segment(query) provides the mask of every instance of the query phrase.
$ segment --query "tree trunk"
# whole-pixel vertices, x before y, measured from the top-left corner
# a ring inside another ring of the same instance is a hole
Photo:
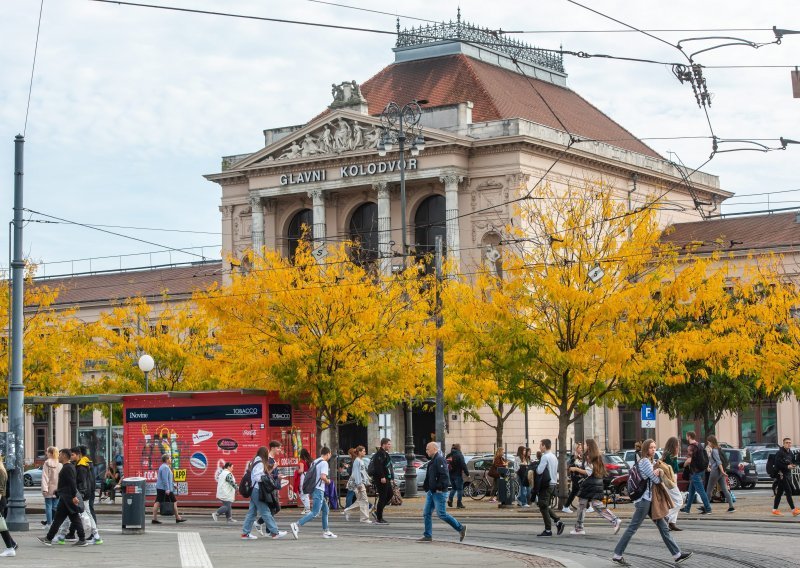
[[[559,500],[558,507],[560,508],[564,506],[567,497],[569,493],[568,488],[568,482],[566,452],[567,431],[569,425],[570,415],[566,414],[566,410],[563,410],[558,417],[559,423],[557,446],[558,451],[557,455],[559,467],[559,481],[558,488]]]
[[[496,432],[496,448],[503,448],[504,421],[503,416],[504,406],[501,401],[498,406],[498,412],[496,416],[497,420],[497,424],[495,428]]]
[[[322,445],[321,440],[323,431],[323,422],[322,415],[318,412],[315,422],[316,431],[315,456],[319,456]]]

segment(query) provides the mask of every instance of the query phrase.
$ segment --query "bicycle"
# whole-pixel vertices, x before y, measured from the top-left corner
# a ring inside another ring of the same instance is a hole
[[[475,500],[482,500],[490,491],[491,487],[485,477],[472,481],[468,486],[464,488],[464,494]],[[507,484],[507,490],[510,494],[513,500],[519,494],[519,483],[515,472],[510,468],[506,468],[506,474],[496,480],[505,479]]]

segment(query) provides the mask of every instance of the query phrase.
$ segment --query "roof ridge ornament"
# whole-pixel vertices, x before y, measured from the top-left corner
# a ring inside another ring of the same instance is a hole
[[[397,18],[397,33],[396,48],[419,46],[446,41],[461,41],[474,44],[506,55],[511,58],[529,62],[541,67],[564,73],[563,55],[560,51],[537,48],[515,39],[507,38],[502,30],[492,30],[488,28],[480,28],[461,19],[460,6],[457,11],[456,21],[444,22],[437,24],[401,29]]]

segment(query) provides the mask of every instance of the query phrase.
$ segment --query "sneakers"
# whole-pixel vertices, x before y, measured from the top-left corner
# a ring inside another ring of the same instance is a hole
[[[262,537],[266,537],[267,536],[266,525],[264,524],[259,524],[261,525],[256,525],[258,532],[260,533]]]
[[[333,539],[337,538],[337,535],[333,533],[329,530],[327,530],[322,533],[322,537],[328,539]]]
[[[792,515],[796,517],[796,516],[800,515],[800,508],[796,508],[792,510]]]
[[[579,529],[577,528],[570,531],[570,535],[585,535],[586,533],[584,529]]]
[[[685,561],[690,558],[693,554],[692,552],[683,552],[685,553],[681,553],[675,560],[675,564],[679,564]]]
[[[622,523],[621,519],[618,518],[614,521],[613,526],[613,534],[615,534],[616,535],[619,531],[621,527]]]
[[[383,519],[378,519],[380,520],[376,520],[374,524],[387,525],[389,525],[388,521],[387,521]]]
[[[731,513],[735,511],[735,508],[733,507],[729,507],[727,510],[728,513]]]
[[[14,548],[7,548],[2,552],[0,553],[0,557],[12,557],[16,556],[16,552]]]
[[[256,540],[258,537],[254,535],[247,533],[243,533],[240,538],[243,540]]]
[[[702,508],[701,506],[699,515],[704,515],[711,514],[712,511],[709,509],[705,509],[703,506]]]
[[[272,534],[271,533],[271,538],[274,540],[281,539],[285,537],[288,534],[287,531],[278,531],[278,533]]]
[[[188,520],[182,517],[180,518],[176,518],[175,522],[178,523],[182,523],[187,521]]]
[[[79,540],[76,535],[71,537],[69,536],[66,537],[58,540],[63,540],[67,542],[71,542],[73,543],[78,541]]]
[[[586,511],[586,513],[593,513],[595,511],[593,507],[589,507]]]
[[[527,504],[522,505],[523,508],[530,508],[530,504],[529,504],[525,503]],[[464,507],[459,507],[462,508]]]
[[[93,544],[98,545],[100,545],[104,543],[104,542],[100,536],[93,536],[90,540]]]
[[[348,511],[343,511],[343,514],[346,521],[350,521],[350,512]]]
[[[311,511],[311,510],[306,508],[300,513],[302,517],[303,516],[310,513]]]
[[[774,516],[783,516],[783,514],[777,509],[773,509],[771,514]]]
[[[680,511],[681,512],[685,514],[689,514],[690,513],[690,509],[685,508],[681,508]]]
[[[430,536],[423,536],[416,540],[416,542],[424,543],[427,543],[432,542],[432,537]]]
[[[370,519],[364,519],[359,521],[362,523],[367,524],[373,524],[373,521]]]
[[[218,522],[218,516],[217,512],[213,512],[211,515],[214,522]]]
[[[493,497],[489,500],[489,503],[497,503],[497,499]]]
[[[557,535],[561,535],[565,528],[565,524],[561,521],[556,522]]]
[[[467,532],[467,525],[463,524],[462,523],[462,527],[459,533],[459,542],[463,542]]]
[[[153,524],[162,524],[162,522],[158,520],[154,519],[150,522]]]
[[[73,544],[73,546],[78,547],[85,547],[90,545],[90,542],[86,540],[79,540]]]
[[[561,509],[561,512],[566,513],[573,513],[573,510],[568,506],[566,506]]]
[[[552,537],[553,535],[551,530],[545,530],[541,533],[536,536],[540,537]]]
[[[612,557],[611,562],[617,565],[626,566],[630,566],[630,565],[623,557],[615,558],[617,557]]]
[[[452,501],[448,501],[447,504],[448,507],[453,507],[453,503]]]
[[[237,522],[234,518],[230,517],[232,518],[227,519],[228,524],[229,523],[233,523]]]
[[[298,524],[294,522],[290,524],[290,528],[294,539],[297,540],[299,537],[299,528]]]
[[[462,504],[457,504],[457,508],[460,509],[465,509],[466,507]]]

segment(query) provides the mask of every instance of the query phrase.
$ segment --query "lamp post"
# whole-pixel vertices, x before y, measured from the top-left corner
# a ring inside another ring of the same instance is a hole
[[[425,142],[420,124],[422,113],[421,105],[426,104],[428,100],[415,100],[401,106],[394,102],[387,104],[381,116],[382,131],[378,146],[378,152],[380,156],[384,156],[393,149],[397,142],[399,153],[402,246],[402,255],[403,267],[407,265],[408,250],[405,175],[405,149],[407,140],[411,139],[410,154],[415,157],[425,148]],[[413,463],[414,459],[414,451],[412,417],[412,402],[405,403],[405,451],[407,463],[404,476],[405,482],[405,497],[413,497],[417,495],[416,470]]]
[[[148,354],[144,354],[140,356],[138,362],[138,366],[144,374],[145,378],[145,392],[149,392],[149,372],[153,370],[155,363],[153,357]]]

